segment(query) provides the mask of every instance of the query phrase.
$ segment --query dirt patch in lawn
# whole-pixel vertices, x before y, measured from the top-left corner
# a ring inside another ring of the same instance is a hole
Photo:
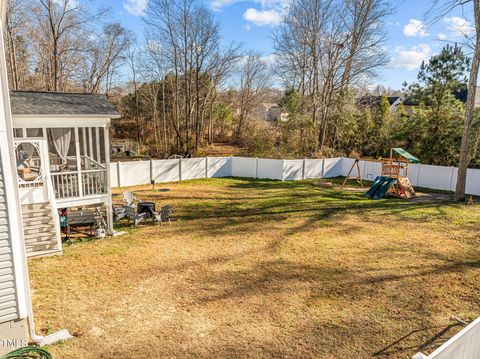
[[[455,316],[468,320],[480,315],[480,207],[459,205],[447,202],[411,202],[395,199],[369,201],[357,192],[341,191],[336,183],[332,188],[315,187],[309,182],[285,182],[233,179],[191,181],[161,185],[169,192],[153,191],[147,186],[133,189],[138,198],[155,201],[157,205],[174,204],[177,219],[171,226],[143,224],[126,236],[73,244],[66,248],[63,256],[29,261],[37,328],[44,334],[67,327],[77,338],[49,348],[56,358],[90,358],[235,357],[367,358],[371,357],[406,358],[419,351],[428,352],[462,328],[450,317]]]

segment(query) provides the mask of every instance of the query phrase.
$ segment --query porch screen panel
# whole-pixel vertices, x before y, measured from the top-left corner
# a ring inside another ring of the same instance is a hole
[[[81,162],[81,170],[85,170],[89,169],[88,162],[88,156],[89,158],[88,149],[88,128],[82,127],[83,128],[78,128],[79,139],[79,143]]]
[[[105,152],[106,154],[105,143],[105,129],[100,127],[99,130],[99,135],[100,143],[99,141],[100,153],[100,162],[101,164],[105,164],[106,163],[106,159]]]
[[[21,128],[15,128],[13,129],[14,137],[17,138],[22,138],[23,136],[23,129]]]
[[[97,133],[96,128],[90,128],[92,135],[91,137],[92,141],[92,152],[90,155],[91,158],[95,161],[97,161],[97,155],[98,151],[97,146]]]
[[[30,138],[42,138],[43,136],[43,129],[41,128],[28,128],[26,129],[27,137]]]
[[[48,144],[50,164],[50,172],[68,172],[77,170],[75,143],[75,132],[73,128],[49,128],[47,132],[48,134]]]

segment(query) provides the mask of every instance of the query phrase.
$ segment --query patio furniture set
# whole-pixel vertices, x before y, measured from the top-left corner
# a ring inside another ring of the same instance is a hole
[[[155,204],[154,202],[148,202],[137,199],[133,193],[129,191],[125,191],[123,195],[123,206],[117,206],[113,205],[113,210],[114,222],[118,222],[124,219],[126,219],[136,227],[145,219],[150,218],[155,222],[162,224],[164,222],[171,224],[171,218],[173,211],[173,206],[169,205],[162,206],[159,211],[156,211]]]

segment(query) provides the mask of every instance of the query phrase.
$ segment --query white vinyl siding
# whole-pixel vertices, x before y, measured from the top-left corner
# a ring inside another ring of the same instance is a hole
[[[2,323],[19,318],[17,302],[16,289],[14,275],[12,249],[10,239],[8,214],[7,212],[3,170],[0,162],[0,323]]]

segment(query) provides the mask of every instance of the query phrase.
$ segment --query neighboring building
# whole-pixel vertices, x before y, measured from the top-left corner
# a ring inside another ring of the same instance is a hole
[[[414,112],[414,109],[419,106],[419,102],[410,98],[408,98],[403,101],[403,103],[405,110],[410,117],[412,117]],[[460,101],[464,103],[466,103],[468,94],[467,88],[454,94],[455,98]],[[476,108],[480,108],[480,87],[477,87],[474,106]]]
[[[261,103],[255,111],[255,115],[260,119],[267,122],[274,122],[279,120],[282,121],[286,121],[288,118],[288,114],[282,111],[282,109],[280,105],[276,103]]]
[[[109,146],[109,127],[111,118],[119,118],[118,114],[103,95],[70,93],[28,92],[11,92],[11,101],[16,167],[22,212],[25,243],[27,256],[42,256],[62,253],[62,244],[58,216],[58,209],[88,206],[102,208],[106,211],[109,230],[113,231],[111,192],[109,172],[110,151]]]
[[[362,110],[368,107],[368,108],[372,109],[376,109],[379,107],[381,100],[383,96],[369,95],[365,95],[357,100],[357,106]],[[389,102],[390,108],[390,112],[392,112],[393,113],[403,100],[404,99],[400,96],[387,96],[387,98]]]

